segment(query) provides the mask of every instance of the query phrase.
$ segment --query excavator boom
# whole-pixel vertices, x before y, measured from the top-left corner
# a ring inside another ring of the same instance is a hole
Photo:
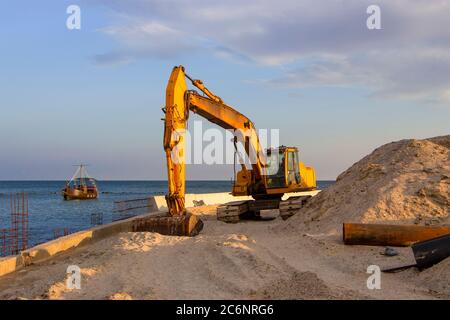
[[[180,66],[173,68],[166,90],[166,105],[164,109],[165,115],[164,146],[167,164],[169,192],[166,196],[169,212],[174,216],[184,211],[185,207],[185,135],[186,125],[190,111],[198,114],[213,123],[225,129],[231,130],[243,137],[246,153],[250,156],[255,178],[261,181],[263,174],[262,149],[253,123],[245,116],[231,107],[225,104],[221,98],[213,94],[210,90],[206,88],[201,80],[194,80],[184,72],[184,67]],[[202,96],[196,92],[187,90],[186,78],[190,80],[194,86],[207,96]]]

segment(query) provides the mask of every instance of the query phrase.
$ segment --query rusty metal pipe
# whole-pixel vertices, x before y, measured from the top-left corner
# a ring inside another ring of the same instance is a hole
[[[405,225],[368,224],[352,223],[343,223],[343,240],[346,245],[361,245],[384,246],[409,246],[415,243],[435,238],[441,236],[450,234],[450,227],[440,226],[427,226]]]

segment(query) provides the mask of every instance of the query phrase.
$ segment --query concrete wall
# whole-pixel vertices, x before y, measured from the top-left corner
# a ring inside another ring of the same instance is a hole
[[[58,254],[69,251],[78,247],[95,242],[118,233],[132,231],[135,221],[157,216],[162,214],[160,212],[154,212],[134,217],[124,220],[114,222],[74,233],[36,246],[21,252],[19,255],[0,258],[0,276],[13,272],[33,263],[36,263],[47,260]]]
[[[225,193],[216,193],[194,194],[186,194],[185,203],[186,201],[186,207],[195,207],[198,202],[202,201],[206,205],[213,205],[222,204],[233,201],[249,200],[253,198],[249,196],[234,197],[229,193],[223,192]],[[154,196],[152,200],[151,199],[152,204],[150,206],[151,211],[163,211],[167,210],[167,205],[164,196]],[[283,196],[283,201],[292,196],[310,195],[314,196],[320,191],[318,190],[314,191],[292,193],[288,193]]]

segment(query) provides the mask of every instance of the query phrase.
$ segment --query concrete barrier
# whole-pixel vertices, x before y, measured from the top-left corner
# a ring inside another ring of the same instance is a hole
[[[215,205],[222,204],[233,201],[251,200],[253,197],[247,196],[234,197],[231,193],[227,192],[217,193],[193,194],[186,194],[185,201],[186,207],[194,207],[200,204],[207,205]],[[155,196],[151,198],[149,206],[151,211],[163,210],[167,210],[167,205],[165,200],[165,196]],[[285,200],[293,196],[298,196],[315,195],[321,190],[316,190],[314,191],[300,192],[292,193],[288,193],[284,195],[282,199]]]
[[[23,266],[23,264],[21,256],[10,256],[8,257],[0,258],[0,276],[13,272],[19,269]]]
[[[152,212],[150,213],[111,223],[99,226],[86,230],[81,231],[65,236],[56,239],[36,246],[21,252],[19,255],[0,258],[0,276],[16,271],[28,265],[44,261],[49,259],[57,255],[74,249],[78,247],[96,242],[100,240],[121,232],[131,232],[136,222],[144,220],[147,218],[152,218],[165,213],[159,212]]]
[[[150,203],[149,213],[99,226],[86,230],[77,232],[36,246],[21,252],[19,255],[0,258],[0,276],[16,271],[28,265],[44,261],[62,253],[67,252],[83,245],[90,244],[118,233],[123,232],[131,232],[135,227],[136,223],[140,223],[147,218],[152,218],[160,215],[164,215],[167,210],[167,207],[164,196],[154,196]],[[228,193],[209,193],[205,194],[186,194],[186,207],[191,207],[198,206],[199,202],[205,205],[213,205],[226,203],[231,201],[250,200],[252,197],[235,197]],[[285,195],[282,199],[286,199],[291,196],[308,195],[315,195],[320,191],[312,191],[310,192],[290,193]]]

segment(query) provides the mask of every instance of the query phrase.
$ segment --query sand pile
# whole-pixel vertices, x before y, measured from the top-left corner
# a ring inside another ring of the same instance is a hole
[[[298,214],[291,218],[290,224],[299,226],[299,221],[318,228],[323,232],[340,232],[342,222],[441,224],[449,223],[450,203],[450,135],[421,140],[403,140],[383,145],[353,165],[339,176],[335,184],[312,199]]]

